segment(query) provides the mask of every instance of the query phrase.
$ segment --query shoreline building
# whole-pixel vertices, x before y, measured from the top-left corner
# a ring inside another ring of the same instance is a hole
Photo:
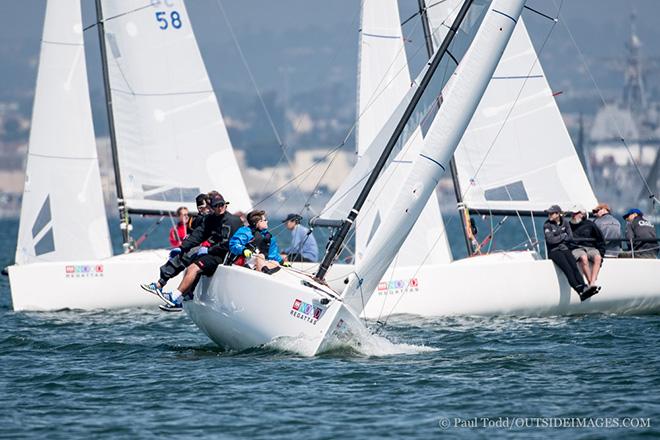
[[[585,164],[598,198],[608,202],[619,212],[636,205],[651,212],[654,201],[649,196],[647,185],[653,195],[657,195],[660,160],[660,103],[651,99],[646,81],[646,74],[650,66],[642,52],[642,43],[637,33],[636,24],[636,12],[631,13],[630,37],[626,43],[626,58],[624,68],[624,83],[623,92],[619,100],[605,104],[595,115],[586,144]]]

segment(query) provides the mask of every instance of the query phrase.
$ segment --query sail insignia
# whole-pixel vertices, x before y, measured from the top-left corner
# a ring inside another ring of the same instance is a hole
[[[32,238],[36,241],[35,248],[35,255],[38,256],[55,251],[52,220],[50,201],[50,195],[47,196],[36,218],[32,228]]]

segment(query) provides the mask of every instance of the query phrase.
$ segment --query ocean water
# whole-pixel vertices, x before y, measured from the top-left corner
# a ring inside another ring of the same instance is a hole
[[[0,277],[0,438],[194,438],[402,438],[425,439],[443,436],[454,438],[658,438],[660,434],[660,316],[597,315],[542,317],[464,317],[425,319],[396,315],[377,334],[316,357],[302,357],[277,344],[241,352],[225,352],[214,345],[182,314],[166,314],[150,309],[82,312],[20,313],[11,311],[7,278]],[[1,264],[10,262],[15,248],[15,222],[0,222]]]

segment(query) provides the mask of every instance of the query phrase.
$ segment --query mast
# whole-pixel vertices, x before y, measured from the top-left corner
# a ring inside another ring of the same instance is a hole
[[[102,9],[102,0],[96,0],[96,13],[101,60],[103,76],[104,89],[106,100],[107,115],[111,149],[117,197],[117,202],[120,221],[120,228],[122,232],[122,236],[124,253],[130,253],[133,249],[133,245],[130,233],[132,227],[130,223],[128,212],[125,205],[119,162],[114,117],[107,59],[107,52],[105,38],[104,20]]]
[[[450,173],[452,178],[453,186],[461,223],[468,256],[472,256],[474,252],[470,239],[467,233],[467,227],[465,219],[465,206],[461,191],[455,159],[452,157],[450,164]],[[433,46],[432,33],[430,27],[425,0],[418,0],[419,10],[420,16],[421,18],[427,52],[429,59],[433,54],[434,50]]]
[[[339,252],[348,233],[358,214],[366,200],[380,173],[385,166],[389,156],[394,148],[428,85],[461,24],[474,0],[465,0],[444,41],[429,64],[429,68],[425,74],[400,120],[358,197],[346,220],[344,220],[342,225],[336,236],[332,241],[316,275],[317,280],[323,280],[328,270]]]

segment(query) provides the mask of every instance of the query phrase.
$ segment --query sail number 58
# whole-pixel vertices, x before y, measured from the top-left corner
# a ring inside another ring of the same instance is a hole
[[[162,30],[167,30],[170,26],[175,29],[179,29],[182,27],[182,23],[180,15],[177,11],[172,11],[168,17],[168,13],[164,11],[160,11],[155,13],[156,20],[159,22],[159,28]]]

